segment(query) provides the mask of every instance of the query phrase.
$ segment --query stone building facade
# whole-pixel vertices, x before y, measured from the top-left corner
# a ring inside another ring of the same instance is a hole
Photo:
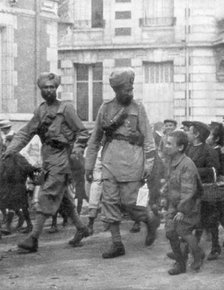
[[[187,119],[209,122],[213,120],[222,121],[224,114],[224,62],[222,31],[222,20],[224,16],[224,0],[218,0],[81,0],[62,0],[60,4],[61,18],[59,28],[59,66],[62,77],[62,86],[61,99],[70,100],[74,103],[81,118],[90,123],[94,121],[99,107],[103,100],[112,98],[113,94],[108,81],[110,72],[116,67],[132,66],[136,72],[135,89],[135,98],[144,101],[150,120],[154,122],[168,118],[175,118],[180,122]]]
[[[58,56],[57,52],[58,30],[58,0],[0,0],[0,119],[7,118],[15,122],[16,125],[23,121],[29,120],[35,107],[41,100],[40,94],[36,84],[36,80],[40,72],[49,71],[58,72]]]

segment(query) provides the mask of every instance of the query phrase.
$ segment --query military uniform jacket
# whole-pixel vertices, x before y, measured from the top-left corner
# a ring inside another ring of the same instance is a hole
[[[190,216],[194,213],[199,213],[199,204],[200,198],[203,192],[203,190],[199,174],[197,169],[195,165],[191,159],[184,154],[179,158],[179,159],[170,163],[169,171],[168,176],[168,197],[170,210],[177,212],[182,212],[186,216]]]
[[[107,179],[112,177],[120,182],[137,181],[142,178],[145,158],[149,158],[154,155],[155,146],[151,127],[150,125],[143,105],[132,100],[131,104],[125,108],[128,115],[124,122],[114,133],[127,137],[136,132],[140,132],[144,137],[144,142],[143,146],[134,145],[124,140],[119,140],[113,139],[109,142],[106,141],[103,147],[102,156],[102,178]],[[90,138],[87,150],[85,168],[88,170],[93,170],[99,148],[100,148],[102,139],[104,135],[103,124],[113,119],[116,114],[123,106],[117,102],[116,97],[110,101],[106,102],[100,107],[93,132]]]
[[[78,149],[84,149],[88,139],[88,132],[77,115],[73,107],[70,103],[63,103],[57,100],[54,104],[50,105],[44,102],[35,110],[33,118],[16,134],[11,143],[7,149],[7,152],[18,152],[31,140],[34,135],[39,135],[42,142],[43,143],[42,150],[43,168],[47,171],[51,171],[51,173],[70,173],[69,153],[74,152]],[[59,144],[63,144],[62,148],[57,148],[49,144],[56,143]],[[40,129],[44,123],[46,125],[43,133]]]

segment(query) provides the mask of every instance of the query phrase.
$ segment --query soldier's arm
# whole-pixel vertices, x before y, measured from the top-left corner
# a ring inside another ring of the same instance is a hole
[[[93,131],[89,140],[86,155],[85,166],[85,170],[93,170],[94,168],[98,152],[101,146],[101,142],[104,134],[102,127],[102,122],[103,108],[103,104],[99,109],[95,123],[95,125]]]
[[[181,185],[180,200],[180,201],[177,207],[178,211],[183,213],[184,215],[189,213],[190,208],[191,210],[193,198],[197,193],[197,174],[196,169],[192,164],[192,166],[188,164],[188,165],[183,167],[180,178]]]
[[[73,148],[72,153],[80,152],[80,149],[83,153],[88,141],[89,135],[88,130],[87,130],[78,116],[73,106],[74,105],[68,104],[65,109],[65,120],[69,127],[75,134],[76,136]]]
[[[38,108],[34,113],[34,114],[31,120],[23,127],[16,133],[6,151],[4,155],[6,156],[12,153],[14,153],[18,152],[28,144],[35,134],[37,134],[37,130],[39,125],[40,120],[39,119]]]
[[[144,138],[144,151],[145,157],[146,159],[153,158],[154,160],[155,152],[155,143],[154,141],[152,129],[147,116],[144,106],[141,104],[139,104],[139,124],[138,124],[140,132],[143,134]]]

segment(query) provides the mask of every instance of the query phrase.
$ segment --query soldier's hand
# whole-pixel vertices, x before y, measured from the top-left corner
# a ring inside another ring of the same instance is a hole
[[[85,170],[86,181],[87,180],[90,184],[93,180],[93,170]]]

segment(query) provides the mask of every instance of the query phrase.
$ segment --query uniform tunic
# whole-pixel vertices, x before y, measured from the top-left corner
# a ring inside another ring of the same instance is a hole
[[[70,103],[63,103],[57,100],[54,104],[49,105],[45,102],[40,105],[34,113],[33,117],[16,135],[7,149],[7,152],[18,152],[25,146],[26,146],[35,134],[39,135],[42,143],[41,153],[42,153],[44,177],[44,181],[40,188],[37,207],[37,211],[47,214],[53,215],[57,211],[63,196],[67,184],[67,176],[71,173],[69,156],[70,156],[71,151],[75,153],[78,150],[84,150],[86,144],[88,139],[88,132],[77,115],[73,107]]]
[[[168,193],[169,207],[166,218],[166,231],[169,232],[176,231],[179,236],[183,236],[192,232],[193,229],[199,224],[200,220],[200,198],[203,192],[201,181],[196,167],[190,158],[183,154],[179,159],[174,162],[171,162],[169,170],[168,181]],[[173,219],[177,212],[180,212],[184,214],[184,219],[180,222],[175,222]]]
[[[145,158],[153,157],[155,148],[152,131],[143,105],[133,100],[132,101],[129,106],[125,107],[127,114],[126,118],[121,126],[115,130],[114,134],[121,136],[120,141],[114,138],[105,142],[102,152],[102,170],[103,188],[102,207],[106,222],[121,221],[120,204],[125,204],[131,206],[135,205],[139,188],[141,184],[141,180],[143,176]],[[89,141],[86,157],[85,169],[89,170],[93,170],[94,166],[104,133],[103,127],[105,123],[109,123],[117,113],[124,107],[115,98],[110,101],[104,103],[100,108],[97,117],[94,130]],[[144,137],[144,142],[141,146],[128,142],[128,137],[136,133],[141,133]],[[122,139],[127,138],[127,140]]]

